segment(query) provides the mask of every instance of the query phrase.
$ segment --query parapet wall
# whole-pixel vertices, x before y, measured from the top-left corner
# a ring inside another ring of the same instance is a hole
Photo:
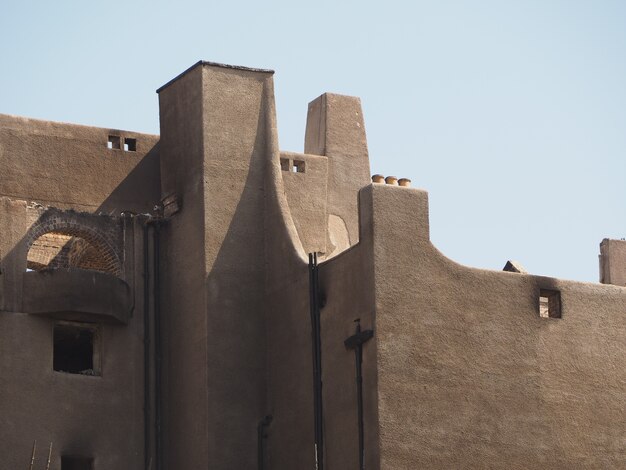
[[[409,188],[372,185],[375,271],[377,370],[381,469],[443,468],[582,468],[618,468],[623,464],[626,446],[623,439],[626,373],[623,340],[626,330],[626,288],[565,281],[532,275],[465,268],[445,258],[429,241],[427,193]],[[560,319],[540,315],[540,298],[546,290],[559,293],[561,302]]]
[[[158,136],[114,129],[107,129],[38,120],[4,115],[0,115],[0,166],[2,170],[0,181],[0,195],[18,199],[23,199],[61,208],[72,208],[84,211],[98,210],[109,213],[126,211],[149,212],[160,199],[160,181],[157,142]]]

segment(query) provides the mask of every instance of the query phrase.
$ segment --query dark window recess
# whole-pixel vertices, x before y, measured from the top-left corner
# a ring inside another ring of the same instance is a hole
[[[295,173],[304,173],[305,171],[305,162],[303,161],[294,160],[293,163],[292,171]]]
[[[97,331],[95,328],[78,325],[61,323],[54,326],[54,334],[53,369],[57,371],[76,374],[89,375],[100,375],[97,361],[94,360],[95,354],[95,350],[94,345],[97,338]]]
[[[107,148],[111,149],[120,150],[121,148],[121,140],[120,136],[110,135],[109,134]]]
[[[562,318],[561,305],[561,299],[560,292],[556,290],[540,289],[539,306],[539,312],[541,317],[546,318]]]
[[[124,141],[124,150],[126,151],[135,152],[136,150],[136,143],[137,143],[136,139],[130,138],[125,138]]]
[[[290,167],[290,160],[288,159],[281,158],[280,160],[281,170],[284,171],[289,171]]]
[[[61,456],[61,470],[93,470],[93,458],[74,456]]]

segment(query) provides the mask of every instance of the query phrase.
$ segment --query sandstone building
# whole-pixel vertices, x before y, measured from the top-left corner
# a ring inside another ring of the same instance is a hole
[[[304,154],[279,150],[271,71],[200,62],[159,89],[161,136],[0,115],[0,469],[110,470],[163,469],[416,469],[496,468],[509,469],[626,468],[626,241],[604,239],[600,249],[601,284],[573,282],[527,274],[510,262],[503,273],[465,267],[446,258],[429,241],[428,196],[424,190],[371,180],[363,118],[359,99],[326,93],[309,104]],[[355,381],[361,356],[362,388]]]

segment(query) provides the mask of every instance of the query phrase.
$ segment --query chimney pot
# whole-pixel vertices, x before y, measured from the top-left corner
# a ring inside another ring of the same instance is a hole
[[[375,183],[384,183],[385,181],[384,175],[376,174],[372,176],[372,182]]]

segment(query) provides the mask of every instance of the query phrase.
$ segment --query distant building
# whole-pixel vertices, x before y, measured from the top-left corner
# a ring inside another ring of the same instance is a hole
[[[0,115],[0,468],[41,470],[234,469],[432,469],[487,468],[520,469],[626,468],[626,241],[604,239],[600,249],[601,284],[573,282],[527,274],[518,263],[508,262],[504,273],[465,267],[446,258],[429,241],[428,194],[392,177],[370,176],[364,121],[358,98],[324,94],[309,104],[304,153],[282,152],[278,147],[272,71],[200,62],[159,89],[161,136]],[[359,363],[363,387],[356,385]]]

